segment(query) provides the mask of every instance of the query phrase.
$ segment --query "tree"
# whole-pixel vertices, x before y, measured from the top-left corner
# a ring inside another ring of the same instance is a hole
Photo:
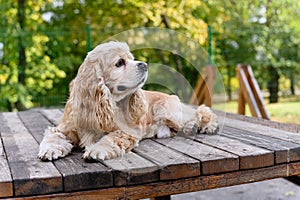
[[[46,11],[52,15],[48,22],[48,26],[57,31],[62,31],[67,36],[49,34],[48,37],[51,38],[47,45],[51,46],[47,53],[57,65],[60,65],[69,76],[66,79],[70,81],[76,74],[77,69],[86,54],[87,38],[85,26],[89,25],[91,29],[91,34],[93,46],[102,42],[108,38],[123,31],[140,27],[163,27],[182,32],[188,35],[200,44],[204,44],[207,36],[207,25],[196,13],[202,8],[202,3],[191,1],[181,1],[177,0],[168,2],[160,0],[155,2],[131,0],[123,1],[103,1],[81,2],[69,0],[61,2],[57,1],[47,7]],[[144,50],[135,51],[134,53],[137,59],[148,61],[153,63],[157,62],[174,67],[180,73],[185,75],[190,81],[195,83],[198,75],[196,70],[189,66],[190,64],[186,62],[183,58],[171,52],[165,52],[159,49],[153,50]],[[188,98],[189,94],[184,90],[180,90],[181,96]],[[64,44],[64,48],[57,44]],[[178,49],[181,47],[173,47]]]
[[[219,51],[221,56],[215,61],[222,65],[227,66],[228,78],[235,73],[232,69],[239,63],[245,63],[249,64],[254,68],[254,72],[261,86],[267,86],[270,94],[269,98],[270,102],[277,102],[279,87],[278,81],[280,76],[287,74],[295,74],[296,67],[299,56],[296,52],[299,47],[299,41],[295,39],[299,33],[295,30],[297,26],[295,21],[299,20],[299,13],[300,3],[292,0],[277,1],[267,0],[241,1],[232,0],[228,2],[216,1],[207,1],[210,12],[215,13],[217,8],[218,16],[222,16],[221,20],[214,16],[212,25],[219,32],[214,35],[216,39],[216,47]],[[222,20],[222,24],[217,22]],[[268,85],[266,82],[268,79]]]
[[[299,24],[300,20],[299,13],[300,3],[293,0],[280,1],[276,0],[231,1],[205,0],[201,1],[183,0],[166,1],[162,0],[153,1],[139,0],[106,1],[48,0],[29,0],[7,1],[1,0],[0,43],[0,92],[1,98],[0,107],[12,110],[44,105],[44,96],[47,100],[51,96],[60,95],[60,101],[64,101],[68,93],[68,84],[74,77],[88,50],[88,42],[87,27],[91,28],[92,47],[104,41],[108,38],[123,31],[140,27],[157,27],[168,28],[184,34],[196,41],[198,45],[206,47],[207,35],[207,25],[210,24],[213,28],[214,61],[219,67],[223,76],[228,89],[228,94],[231,93],[231,78],[235,76],[235,66],[239,63],[246,63],[251,64],[261,87],[267,87],[266,80],[272,80],[276,83],[280,76],[290,77],[292,86],[297,79],[299,58],[297,51],[300,42],[297,36],[300,32]],[[195,53],[199,50],[191,45],[186,49],[186,44],[181,46],[174,42],[173,47],[176,51],[170,52],[159,49],[149,49],[135,50],[134,54],[137,59],[154,63],[160,63],[170,66],[185,76],[191,85],[195,85],[198,77],[198,71],[186,60],[193,60],[192,56],[186,59],[177,54],[189,50]],[[191,91],[176,89],[174,91],[188,98]],[[174,37],[166,34],[156,40],[163,45],[167,45],[163,38]],[[157,72],[156,76],[164,80],[164,75]],[[270,88],[270,93],[277,95],[278,85],[273,92]],[[196,55],[201,59],[207,55]],[[150,85],[149,88],[154,89],[159,87]],[[276,72],[273,77],[268,71]],[[181,42],[185,40],[176,37]],[[290,13],[295,17],[291,18]]]
[[[256,46],[259,57],[258,62],[268,71],[269,75],[268,88],[270,93],[269,100],[270,103],[274,103],[278,102],[279,80],[280,76],[284,75],[287,71],[293,71],[293,67],[295,67],[295,63],[291,60],[297,61],[300,56],[288,46],[295,47],[299,46],[299,41],[290,39],[297,35],[291,26],[291,13],[299,16],[299,2],[295,4],[295,2],[290,0],[280,1],[275,1],[267,0],[261,6],[262,11],[263,9],[262,16],[264,21],[259,24],[263,26],[259,42]]]
[[[42,32],[40,32],[40,28],[43,26],[43,22],[40,10],[41,7],[45,6],[49,1],[18,0],[17,2],[13,1],[1,1],[1,17],[2,19],[0,23],[3,28],[0,35],[0,42],[3,46],[3,55],[0,68],[2,72],[0,76],[0,96],[4,99],[0,102],[0,106],[10,110],[18,109],[19,110],[25,109],[33,106],[32,98],[44,94],[53,87],[53,82],[57,79],[65,77],[65,73],[52,63],[50,58],[45,53],[46,46],[45,45],[49,38]]]

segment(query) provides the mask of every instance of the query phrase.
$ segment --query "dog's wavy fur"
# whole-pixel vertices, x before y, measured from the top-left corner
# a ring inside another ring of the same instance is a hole
[[[97,46],[94,50],[89,53],[80,67],[77,76],[70,84],[70,96],[66,104],[63,117],[58,126],[46,130],[44,138],[40,145],[39,158],[45,160],[51,160],[63,157],[69,154],[74,146],[78,146],[84,149],[83,158],[99,160],[114,158],[128,152],[137,145],[140,140],[144,138],[157,136],[158,138],[174,136],[179,131],[188,133],[195,129],[203,133],[215,133],[218,129],[217,117],[209,108],[204,105],[194,109],[181,103],[178,97],[157,92],[145,91],[141,89],[147,78],[147,64],[134,60],[126,43],[116,42],[109,42]]]

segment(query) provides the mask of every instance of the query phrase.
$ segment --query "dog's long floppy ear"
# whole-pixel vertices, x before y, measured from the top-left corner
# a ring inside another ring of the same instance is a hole
[[[139,89],[134,93],[132,94],[129,100],[129,116],[132,121],[135,122],[139,121],[140,119],[148,110],[147,110],[148,108],[146,100],[146,98],[144,95],[143,91],[140,89]]]
[[[77,76],[73,82],[73,86],[70,93],[70,96],[73,97],[73,116],[77,127],[87,130],[94,131],[94,130],[106,132],[106,131],[111,129],[114,125],[113,116],[113,107],[110,90],[107,87],[102,77],[100,76],[101,72],[99,72],[100,68],[100,63],[96,60],[92,60],[87,57],[81,66],[78,72]]]

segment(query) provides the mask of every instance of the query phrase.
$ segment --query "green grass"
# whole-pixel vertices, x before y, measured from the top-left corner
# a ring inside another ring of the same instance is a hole
[[[295,96],[291,97],[282,97],[280,98],[278,103],[273,104],[269,104],[267,98],[265,101],[266,107],[271,117],[271,120],[281,122],[300,125],[300,96]],[[226,103],[216,104],[212,107],[219,110],[222,110],[227,112],[236,113],[237,113],[237,108],[238,104],[237,101],[231,101]],[[247,116],[251,116],[251,114],[248,105],[246,105],[246,114]]]

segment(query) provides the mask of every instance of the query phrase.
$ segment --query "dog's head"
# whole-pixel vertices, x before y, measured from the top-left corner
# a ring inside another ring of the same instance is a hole
[[[110,91],[115,101],[119,101],[130,94],[134,93],[138,89],[142,87],[146,81],[148,75],[148,71],[147,64],[143,62],[134,60],[134,56],[130,53],[128,45],[126,43],[116,42],[110,42],[99,45],[87,55],[85,62],[89,63],[93,63],[94,67],[95,73],[98,79],[102,79]]]
[[[115,124],[115,119],[113,107],[126,98],[129,107],[125,108],[126,112],[133,112],[129,115],[134,120],[138,120],[141,115],[145,112],[145,106],[140,106],[145,104],[144,97],[140,89],[146,81],[148,74],[147,64],[139,61],[135,61],[133,56],[130,52],[127,44],[119,42],[107,42],[99,45],[89,53],[80,67],[77,75],[70,85],[70,98],[74,113],[73,112],[76,124],[80,127],[87,129],[109,131]]]

